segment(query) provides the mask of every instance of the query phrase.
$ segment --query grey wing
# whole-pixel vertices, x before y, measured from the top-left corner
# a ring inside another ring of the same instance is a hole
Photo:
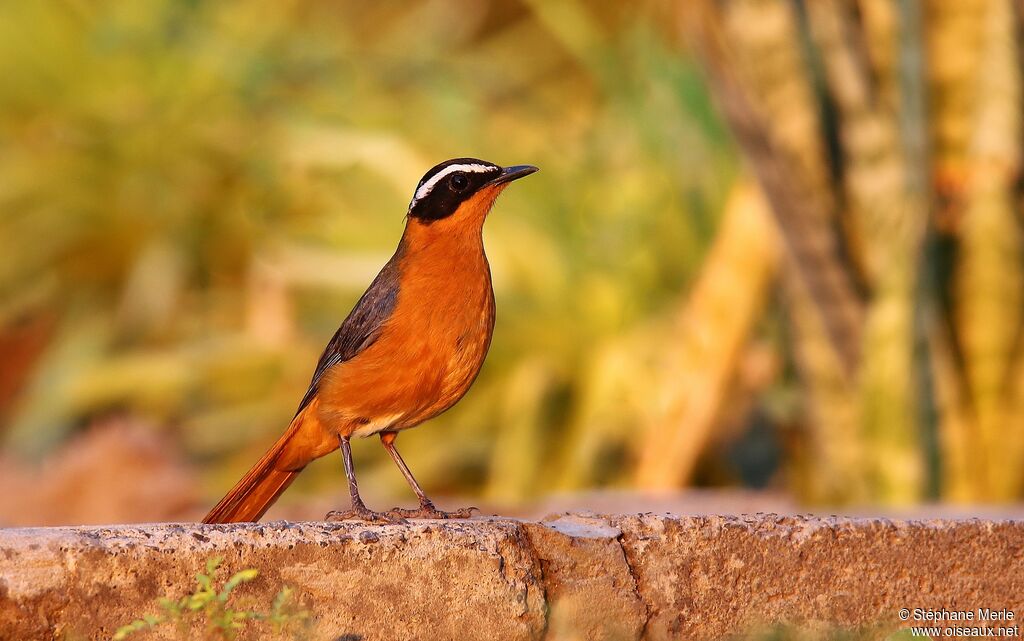
[[[397,254],[381,271],[333,336],[320,358],[308,389],[298,407],[296,415],[306,407],[318,391],[320,382],[324,374],[333,366],[351,359],[375,342],[385,321],[389,318],[395,307],[399,290]]]

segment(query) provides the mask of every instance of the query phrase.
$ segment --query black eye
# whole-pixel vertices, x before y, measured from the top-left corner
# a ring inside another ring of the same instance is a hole
[[[469,183],[468,179],[464,173],[455,173],[449,180],[450,187],[455,191],[459,192],[463,191],[468,187]]]

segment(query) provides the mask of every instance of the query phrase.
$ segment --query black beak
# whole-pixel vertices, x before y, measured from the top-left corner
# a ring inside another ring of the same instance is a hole
[[[507,183],[521,178],[538,171],[537,167],[529,165],[517,165],[503,168],[501,174],[489,182],[490,185],[497,185]]]

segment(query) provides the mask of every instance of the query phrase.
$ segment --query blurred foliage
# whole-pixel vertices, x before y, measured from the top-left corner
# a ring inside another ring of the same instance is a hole
[[[289,420],[320,349],[396,244],[410,193],[424,169],[444,158],[471,154],[504,163],[535,162],[544,172],[505,195],[485,230],[501,318],[488,362],[474,390],[458,409],[402,438],[407,457],[428,486],[487,485],[495,496],[518,497],[552,487],[537,474],[572,456],[564,426],[593,415],[625,427],[636,424],[642,397],[623,407],[597,392],[610,351],[629,350],[621,339],[672,307],[682,284],[695,274],[736,163],[698,76],[655,18],[664,9],[656,3],[619,8],[496,2],[413,2],[377,7],[358,2],[138,2],[5,3],[0,10],[0,172],[2,322],[12,331],[34,328],[47,347],[11,368],[21,392],[5,409],[4,445],[23,456],[42,457],[92,416],[129,410],[162,424],[211,472],[210,487],[225,488]],[[402,482],[374,447],[358,447],[356,455],[382,472],[380,482],[400,489]],[[304,475],[304,483],[339,486],[337,461],[331,459]],[[596,473],[603,482],[628,479],[629,470],[605,465]],[[590,477],[565,479],[570,487],[592,483]]]
[[[22,458],[42,459],[94,417],[120,412],[144,416],[205,467],[210,495],[231,485],[288,423],[321,348],[397,243],[411,190],[424,170],[444,158],[467,155],[543,168],[503,196],[484,230],[498,301],[498,327],[482,376],[456,409],[401,437],[402,451],[426,488],[509,500],[593,486],[675,487],[687,483],[775,483],[811,501],[902,502],[924,499],[1001,500],[1019,497],[1024,467],[1020,202],[1020,17],[1010,1],[959,3],[867,0],[592,3],[499,0],[373,4],[303,0],[92,2],[0,3],[0,317],[2,445]],[[404,483],[379,447],[355,448],[365,486],[404,496]],[[339,462],[330,456],[300,477],[298,491],[342,487]]]

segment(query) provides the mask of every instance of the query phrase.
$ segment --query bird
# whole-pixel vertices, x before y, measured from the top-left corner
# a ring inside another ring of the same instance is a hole
[[[482,235],[483,225],[497,197],[512,182],[539,170],[533,165],[502,166],[475,158],[455,158],[433,166],[418,182],[406,214],[406,224],[397,249],[339,327],[321,355],[309,385],[285,433],[203,519],[205,524],[258,521],[309,463],[340,448],[351,501],[349,510],[329,512],[324,519],[402,522],[407,518],[468,518],[476,508],[464,508],[448,512],[438,509],[423,491],[396,448],[395,441],[400,432],[419,425],[451,408],[466,394],[480,372],[491,342],[495,321],[495,300]],[[418,509],[369,510],[361,499],[352,460],[351,438],[377,436],[419,500]]]

